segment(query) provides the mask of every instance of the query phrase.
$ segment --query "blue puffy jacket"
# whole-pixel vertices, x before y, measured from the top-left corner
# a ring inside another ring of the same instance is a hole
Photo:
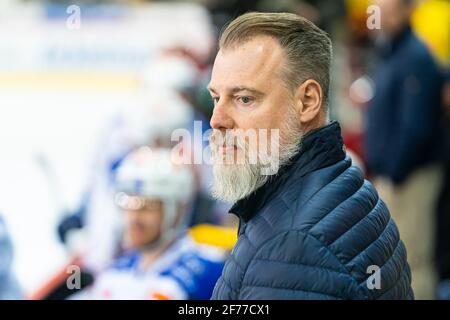
[[[289,166],[282,167],[277,176],[250,196],[237,202],[230,211],[239,216],[240,221],[238,242],[226,264],[213,292],[213,299],[413,299],[410,268],[407,262],[405,246],[400,239],[398,230],[385,205],[372,185],[364,179],[362,172],[351,164],[351,159],[346,156],[338,122],[333,123],[312,132],[303,137],[301,150]]]

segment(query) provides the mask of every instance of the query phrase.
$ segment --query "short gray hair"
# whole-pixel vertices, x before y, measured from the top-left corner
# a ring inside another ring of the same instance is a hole
[[[322,89],[323,93],[323,106],[325,110],[328,102],[330,83],[330,69],[332,54],[332,44],[328,34],[308,20],[295,14],[289,13],[273,13],[251,12],[242,15],[230,22],[220,36],[219,45],[219,49],[233,47],[249,40],[256,36],[263,35],[270,36],[277,39],[285,54],[287,59],[287,63],[284,69],[284,73],[288,87],[293,91],[306,80],[312,79],[318,82]]]

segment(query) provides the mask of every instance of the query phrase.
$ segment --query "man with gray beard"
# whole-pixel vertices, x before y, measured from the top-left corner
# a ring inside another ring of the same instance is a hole
[[[213,299],[413,299],[410,270],[406,258],[406,251],[387,208],[374,188],[346,155],[338,122],[328,122],[327,112],[332,48],[328,35],[306,19],[293,14],[281,13],[247,13],[232,21],[222,33],[210,83],[208,87],[214,102],[214,112],[210,122],[213,132],[210,139],[214,178],[213,194],[219,199],[235,203],[230,211],[239,217],[238,241],[214,290]]]

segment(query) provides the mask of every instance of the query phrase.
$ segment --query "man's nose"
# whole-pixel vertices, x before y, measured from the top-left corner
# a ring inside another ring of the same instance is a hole
[[[219,102],[214,108],[213,114],[211,118],[210,123],[211,128],[216,129],[232,129],[234,126],[234,122],[232,116],[230,115],[226,105]]]

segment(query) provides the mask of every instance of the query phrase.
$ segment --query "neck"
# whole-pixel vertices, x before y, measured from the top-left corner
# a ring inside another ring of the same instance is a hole
[[[303,134],[307,134],[309,132],[320,128],[326,126],[329,122],[327,118],[326,112],[321,110],[320,113],[320,115],[310,122],[306,124],[303,124],[302,128]]]

